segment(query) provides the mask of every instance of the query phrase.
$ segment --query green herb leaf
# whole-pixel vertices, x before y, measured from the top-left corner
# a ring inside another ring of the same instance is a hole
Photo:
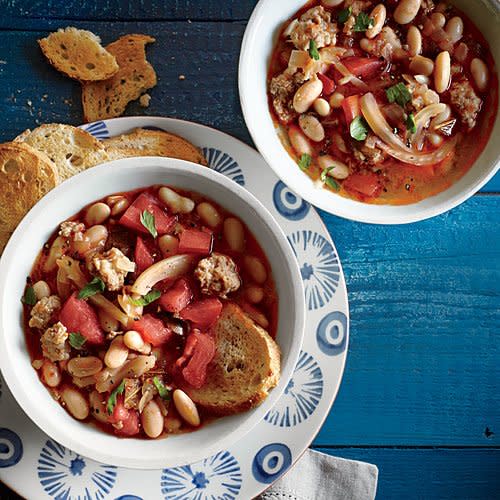
[[[411,94],[407,87],[401,82],[386,89],[386,94],[387,98],[390,103],[394,103],[395,102],[404,108],[411,100]]]
[[[165,400],[168,401],[170,400],[170,389],[167,388],[158,377],[158,376],[153,377],[153,382],[155,386],[158,391],[160,397]]]
[[[311,165],[312,159],[310,155],[306,153],[302,154],[298,162],[297,162],[299,167],[303,170],[308,170],[310,165]]]
[[[415,133],[417,129],[416,124],[413,113],[411,113],[407,116],[406,123],[406,127],[409,132],[413,134]]]
[[[25,293],[21,300],[25,304],[31,306],[35,305],[37,301],[36,296],[34,290],[32,286],[28,286],[25,291]]]
[[[105,291],[105,283],[99,278],[95,276],[92,281],[86,284],[80,291],[78,295],[78,299],[85,299],[96,294]]]
[[[107,404],[107,411],[110,416],[112,414],[117,402],[117,396],[124,393],[125,387],[125,380],[122,380],[122,381],[119,386],[116,387],[111,393],[108,399]]]
[[[340,190],[340,186],[329,174],[329,172],[335,167],[334,166],[330,167],[324,168],[320,176],[320,180],[325,184],[331,188],[337,191]]]
[[[159,235],[158,234],[155,224],[155,219],[154,215],[150,212],[146,210],[145,210],[141,213],[140,220],[141,224],[149,231],[151,235],[155,238]]]
[[[369,17],[368,14],[364,13],[365,12],[360,12],[356,17],[355,23],[353,27],[353,31],[356,32],[364,32],[368,29],[374,25],[374,19]]]
[[[309,47],[308,51],[311,58],[315,60],[319,60],[320,59],[320,55],[315,40],[311,39],[309,43]]]
[[[161,295],[161,291],[153,289],[143,297],[137,298],[139,299],[130,298],[130,302],[135,305],[138,306],[146,306],[157,300]]]
[[[366,139],[369,131],[369,127],[365,119],[361,116],[357,116],[350,124],[350,133],[351,137],[358,141],[362,141]]]
[[[73,332],[69,333],[69,342],[71,346],[75,349],[80,350],[86,342],[87,340],[84,336],[77,332]]]
[[[340,11],[338,15],[338,21],[343,24],[347,21],[352,14],[352,7],[350,6],[347,8],[345,8]]]

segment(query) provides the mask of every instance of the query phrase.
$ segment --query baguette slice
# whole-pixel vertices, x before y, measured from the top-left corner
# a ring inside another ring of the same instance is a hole
[[[109,157],[102,143],[86,131],[69,125],[59,124],[45,124],[31,131],[25,131],[14,139],[45,153],[56,165],[61,182],[93,166],[109,161]]]
[[[150,36],[139,34],[132,34],[121,37],[107,46],[106,50],[116,57],[119,67],[119,71],[109,79],[98,82],[83,82],[82,87],[82,101],[84,116],[84,120],[88,122],[121,116],[124,112],[128,103],[139,98],[147,90],[155,86],[157,82],[156,74],[152,66],[146,59],[145,48],[146,44],[156,41]]]
[[[0,145],[0,254],[11,235],[21,220],[35,203],[58,184],[59,178],[56,166],[45,154],[23,143],[12,142]]]
[[[259,404],[267,397],[270,390],[277,385],[280,375],[280,350],[276,343],[265,330],[257,325],[235,304],[229,303],[224,306],[220,316],[213,329],[217,351],[214,360],[210,363],[207,373],[207,381],[203,387],[199,389],[187,387],[183,389],[196,404],[217,415],[228,415],[245,411]]]
[[[59,71],[72,78],[82,81],[96,81],[108,79],[119,70],[118,64],[115,57],[101,46],[101,39],[90,31],[82,30],[72,27],[67,27],[51,34],[47,37],[38,41],[42,51],[51,64]]]
[[[174,134],[168,132],[157,130],[149,130],[138,128],[129,133],[120,135],[103,141],[106,149],[111,156],[116,159],[116,150],[120,150],[124,156],[160,156],[180,159],[189,161],[203,165],[207,165],[206,160],[198,148],[185,139]]]

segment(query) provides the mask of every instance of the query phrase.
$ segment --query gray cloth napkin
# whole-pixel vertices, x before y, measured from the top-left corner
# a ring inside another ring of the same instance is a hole
[[[262,500],[373,500],[376,494],[378,473],[378,468],[374,465],[362,462],[338,458],[311,450],[307,450],[290,471],[286,474],[257,499]]]

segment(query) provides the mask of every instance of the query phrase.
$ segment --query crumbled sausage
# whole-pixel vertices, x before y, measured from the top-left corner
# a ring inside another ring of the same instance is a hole
[[[397,55],[403,53],[402,48],[402,44],[394,30],[387,26],[382,29],[381,33],[371,40],[368,43],[367,51],[371,54],[389,61],[393,59]]]
[[[273,105],[276,113],[280,121],[284,123],[288,123],[295,118],[297,114],[292,105],[293,97],[299,85],[298,84],[296,78],[288,71],[283,72],[283,73],[272,78],[270,85],[270,93],[273,99]]]
[[[68,221],[61,223],[59,234],[60,235],[66,238],[69,238],[75,241],[83,241],[84,237],[83,233],[85,230],[85,226],[83,223],[70,221]]]
[[[134,378],[124,378],[124,404],[125,408],[130,409],[136,409],[138,408],[140,393],[141,385],[139,380]]]
[[[321,5],[307,10],[300,18],[298,22],[290,34],[291,40],[297,49],[308,51],[311,39],[315,41],[317,48],[320,48],[331,45],[335,45],[336,41],[336,34],[337,28],[335,23],[331,21],[331,14],[325,10]]]
[[[194,271],[196,278],[200,281],[201,291],[206,294],[212,294],[217,295],[223,298],[227,298],[227,294],[235,291],[240,287],[241,282],[235,262],[229,257],[218,253],[213,253],[211,256],[201,260]]]
[[[124,255],[122,251],[116,248],[112,248],[104,253],[98,253],[93,256],[91,262],[91,266],[103,281],[106,285],[108,290],[113,291],[118,291],[123,287],[125,278],[128,273],[135,271],[135,263],[130,260]]]
[[[356,16],[363,12],[369,11],[373,6],[372,0],[345,0],[343,7],[346,8],[351,8],[352,15]]]
[[[429,88],[427,84],[423,84],[413,81],[409,83],[408,82],[407,87],[411,94],[411,102],[413,107],[416,111],[420,111],[422,109],[426,106],[432,104],[436,104],[440,102],[439,94],[433,90]]]
[[[43,354],[44,356],[54,362],[57,361],[69,360],[71,347],[68,342],[69,335],[65,326],[60,322],[58,322],[51,327],[47,329],[41,337],[41,342]]]
[[[482,101],[476,94],[470,82],[466,79],[462,79],[461,81],[453,82],[450,89],[450,97],[451,103],[459,114],[461,121],[471,129],[476,125],[476,120],[482,105]]]
[[[46,328],[51,321],[59,311],[61,308],[61,301],[59,297],[55,295],[41,298],[34,306],[31,311],[31,317],[28,325],[33,328],[43,329]]]
[[[370,165],[375,166],[382,162],[386,159],[387,155],[373,143],[373,141],[367,140],[358,148],[354,148],[354,157],[359,161],[365,162]]]

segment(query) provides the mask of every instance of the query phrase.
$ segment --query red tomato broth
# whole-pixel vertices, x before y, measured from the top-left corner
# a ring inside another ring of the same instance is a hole
[[[230,294],[228,299],[218,299],[223,303],[227,301],[233,301],[238,304],[244,304],[243,290],[246,284],[253,284],[243,266],[243,255],[252,255],[259,258],[267,269],[268,279],[264,285],[265,295],[261,303],[256,306],[269,320],[268,332],[275,339],[277,329],[278,317],[278,300],[270,265],[260,244],[245,224],[245,251],[240,253],[230,250],[222,234],[222,224],[214,229],[205,228],[199,216],[194,211],[188,214],[176,215],[177,223],[182,225],[185,229],[199,229],[213,233],[211,253],[216,252],[229,256],[236,263],[242,284],[239,290]],[[162,353],[154,368],[145,374],[149,379],[155,375],[163,376],[165,383],[173,387],[186,385],[186,381],[179,381],[179,374],[175,369],[175,363],[182,355],[188,333],[190,328],[188,323],[182,336],[174,333],[166,343],[152,347]],[[122,213],[103,223],[109,230],[108,241],[115,230],[122,237],[124,232],[129,235],[125,240],[130,245],[127,254],[134,260],[136,242],[140,237],[142,252],[145,247],[156,263],[164,258],[155,239],[151,235],[125,228],[119,224]],[[57,229],[41,250],[27,279],[27,288],[41,279],[46,281],[50,287],[52,294],[57,294],[56,277],[57,271],[45,272],[43,268],[48,256],[52,244],[59,234]],[[24,304],[23,321],[27,350],[33,362],[46,359],[43,355],[39,336],[44,332],[28,326],[31,307]],[[59,401],[62,388],[69,386],[86,396],[94,389],[94,384],[88,388],[79,388],[73,384],[73,379],[66,369],[66,361],[55,361],[61,372],[61,384],[55,388],[47,387],[55,399]],[[192,294],[190,304],[212,297],[201,292],[199,285],[192,274],[192,270],[197,261],[209,256],[205,254],[195,257],[195,263],[189,272],[181,278],[186,280]],[[195,192],[175,188],[176,193],[190,198],[197,203],[207,201],[221,214],[221,220],[234,216],[217,203]],[[167,323],[173,319],[171,314],[162,308],[159,300],[143,307],[143,316],[149,314]],[[72,350],[70,359],[78,355],[92,355],[102,359],[109,344],[107,340],[104,346],[85,344],[81,351]],[[157,194],[159,186],[152,186],[147,188],[116,194],[126,197],[131,203],[142,193]],[[126,438],[110,425],[98,421],[90,414],[83,422],[90,423],[109,433],[113,433],[121,438]],[[179,418],[182,422],[180,429],[172,433],[192,432],[198,428],[183,422],[171,401],[167,415]],[[174,288],[178,279],[158,282],[153,288],[163,292]],[[107,202],[105,198],[89,204],[67,221],[83,221],[87,209],[98,201]],[[203,425],[217,418],[202,408],[197,408]],[[129,273],[125,281],[125,285],[132,285],[139,273]],[[93,278],[84,264],[80,266],[88,282]],[[106,290],[101,294],[112,301],[117,293]],[[146,437],[140,424],[141,429],[139,434],[132,437]],[[79,258],[75,252],[67,252],[70,257]],[[102,393],[102,398],[105,402],[110,394]],[[41,370],[37,370],[40,380],[44,383]],[[201,332],[211,334],[211,328],[208,327]],[[169,433],[163,432],[160,437],[166,437]],[[98,308],[89,303],[97,312]],[[62,299],[63,307],[66,301]]]
[[[490,138],[498,110],[498,77],[494,60],[484,36],[466,15],[455,7],[449,7],[445,14],[447,21],[455,16],[460,16],[464,24],[464,35],[455,45],[464,42],[469,50],[466,58],[461,65],[463,77],[472,83],[475,93],[483,100],[475,128],[470,130],[463,124],[452,105],[453,117],[458,118],[452,134],[459,137],[453,152],[441,162],[425,167],[404,163],[389,156],[380,164],[373,168],[354,158],[349,143],[357,143],[350,136],[346,122],[345,101],[339,109],[335,109],[325,118],[318,117],[325,127],[325,140],[318,143],[308,141],[313,151],[311,165],[305,173],[319,183],[322,170],[316,161],[319,156],[329,154],[348,165],[351,175],[375,172],[378,177],[379,187],[375,196],[370,197],[348,188],[349,182],[336,179],[333,187],[322,184],[325,189],[329,189],[344,197],[356,199],[367,203],[400,205],[414,203],[444,191],[466,174],[485,148]],[[378,77],[369,79],[361,78],[375,96],[379,105],[387,103],[385,88],[402,80],[401,74],[409,74],[409,57],[401,61],[384,61],[382,72]],[[294,45],[282,35],[290,23],[312,8],[322,4],[318,1],[310,1],[284,23],[272,53],[268,74],[268,88],[273,77],[287,69],[288,61],[282,53],[290,53]],[[345,59],[353,72],[359,74],[357,59],[375,57],[359,48],[359,40],[364,37],[365,33],[346,35],[342,34],[342,24],[337,22],[338,13],[346,6],[342,4],[337,7],[323,7],[332,14],[332,21],[336,21],[338,25],[336,46],[348,48],[351,52]],[[297,126],[297,117],[288,123],[281,121],[273,105],[273,96],[268,92],[269,107],[279,137],[288,153],[298,162],[299,156],[288,139],[289,126]],[[487,90],[481,93],[475,85],[470,69],[470,61],[475,57],[481,58],[489,69],[489,81]],[[402,42],[406,43],[406,31],[409,25],[421,26],[418,21],[424,17],[421,11],[410,24],[401,27],[391,18],[397,2],[384,2],[388,15],[385,25],[394,28]],[[339,91],[346,97],[364,94],[353,84],[339,85],[339,74],[332,64],[323,75],[335,81],[335,92]],[[433,59],[441,50],[422,33],[423,45],[422,55]],[[332,133],[339,133],[348,147],[349,153],[340,152],[332,138]],[[448,90],[440,95],[440,102],[449,104],[450,94]],[[429,152],[435,149],[426,140],[422,152]],[[374,0],[364,12],[368,14],[379,2]],[[328,92],[323,91],[320,96],[329,101],[330,89],[328,85]],[[360,72],[371,73],[376,66],[373,61],[370,67]],[[459,64],[452,55],[452,64]],[[433,89],[432,74],[429,88]]]

